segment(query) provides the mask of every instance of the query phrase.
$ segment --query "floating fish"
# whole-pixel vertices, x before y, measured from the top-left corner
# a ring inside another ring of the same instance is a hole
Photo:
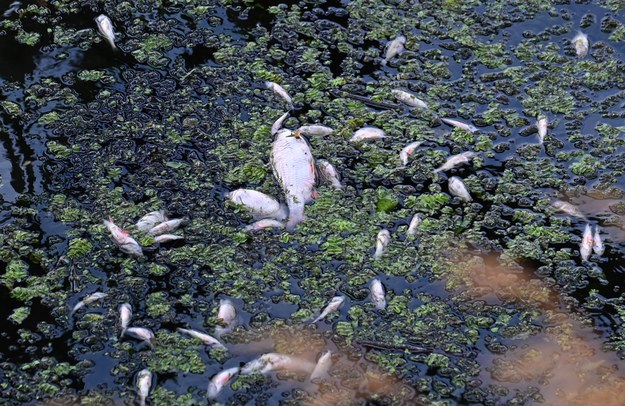
[[[318,379],[322,378],[328,374],[328,371],[331,365],[332,357],[332,352],[328,350],[323,353],[319,358],[309,378],[310,381],[314,381]]]
[[[578,33],[571,41],[572,44],[576,51],[576,53],[579,58],[583,58],[587,55],[589,48],[589,43],[588,36],[582,32],[578,32]]]
[[[539,116],[537,120],[536,126],[538,131],[538,133],[539,143],[542,144],[547,134],[548,125],[548,121],[546,117],[544,116]]]
[[[142,369],[137,375],[137,386],[139,394],[140,402],[140,406],[146,406],[146,400],[149,394],[152,384],[152,373],[147,369]]]
[[[308,136],[324,136],[331,135],[334,131],[332,128],[324,125],[316,124],[311,125],[300,126],[299,130],[303,135]]]
[[[136,240],[133,239],[126,230],[123,230],[116,225],[114,223],[111,217],[109,217],[109,220],[104,220],[104,223],[108,229],[112,236],[113,241],[117,244],[121,251],[132,256],[140,257],[143,256],[142,248],[141,247]]]
[[[289,115],[289,112],[286,112],[280,117],[275,121],[271,128],[271,134],[274,135],[282,128],[284,122]]]
[[[313,198],[315,179],[315,165],[311,149],[304,137],[294,137],[291,131],[283,129],[278,132],[272,145],[271,160],[274,175],[278,181],[284,192],[286,201],[289,211],[289,218],[286,225],[287,231],[292,232],[298,224],[305,220],[304,211],[305,204],[311,202]]]
[[[113,50],[116,50],[115,39],[115,34],[112,22],[108,16],[104,15],[100,15],[94,19],[95,21],[99,32],[111,46]]]
[[[374,259],[379,259],[383,254],[386,250],[391,240],[391,236],[388,230],[382,229],[378,234],[376,240],[376,249],[374,255]]]
[[[201,341],[207,346],[213,346],[225,349],[226,347],[217,339],[205,333],[191,329],[177,328],[180,333],[188,335]]]
[[[462,200],[467,201],[472,201],[472,198],[470,194],[468,189],[462,179],[456,176],[452,176],[448,181],[449,190],[451,194],[458,197]]]
[[[150,229],[147,234],[150,236],[156,236],[176,230],[186,219],[172,219],[161,223],[158,225]]]
[[[132,316],[132,308],[130,304],[128,303],[123,303],[119,308],[120,318],[121,332],[120,337],[121,337],[125,334],[131,320]]]
[[[286,90],[280,85],[274,82],[268,81],[266,81],[265,84],[266,87],[271,90],[276,94],[283,98],[289,105],[292,104],[292,99]]]
[[[154,236],[154,241],[157,243],[164,243],[177,240],[184,239],[184,238],[185,237],[171,234],[162,234],[155,237]]]
[[[405,36],[401,35],[396,38],[388,43],[387,42],[386,48],[385,57],[383,61],[382,60],[382,65],[386,65],[390,60],[404,51],[404,46],[406,42]]]
[[[227,194],[226,197],[234,203],[244,206],[254,219],[262,219],[269,218],[277,220],[283,220],[287,219],[289,214],[286,205],[280,203],[273,197],[257,191],[248,189],[238,189]]]
[[[363,127],[355,132],[351,138],[350,138],[349,142],[356,143],[366,141],[370,141],[385,138],[387,138],[386,133],[382,130],[378,128],[374,127]]]
[[[150,329],[139,327],[129,327],[125,330],[126,335],[130,335],[130,336],[143,341],[147,343],[150,347],[154,347],[153,341],[155,337],[154,333]]]
[[[372,302],[378,310],[384,310],[386,307],[385,291],[384,287],[380,281],[381,280],[377,279],[373,279],[370,285],[371,297]]]
[[[600,229],[598,225],[595,228],[595,232],[593,238],[593,250],[596,255],[600,256],[604,253],[605,249],[605,247],[601,238],[600,233]]]
[[[246,375],[256,373],[266,374],[267,373],[278,370],[286,370],[294,372],[301,372],[310,373],[315,368],[315,364],[303,359],[286,354],[274,353],[267,353],[262,355],[258,358],[247,363],[241,369],[241,374]]]
[[[463,122],[451,119],[445,118],[443,118],[440,120],[447,124],[461,129],[472,133],[478,131],[478,129],[474,126],[470,124],[467,124]]]
[[[337,296],[333,297],[329,303],[323,310],[320,315],[311,322],[312,325],[325,317],[330,313],[337,310],[337,309],[341,307],[345,300],[345,296],[340,295],[342,296]]]
[[[229,333],[233,330],[236,325],[237,319],[237,313],[235,308],[232,302],[228,299],[221,299],[217,317],[218,320],[226,326],[217,326],[215,330],[218,336]]]
[[[400,153],[400,160],[402,164],[402,165],[406,166],[407,165],[409,156],[423,143],[420,141],[416,141],[411,143],[410,143],[403,148]]]
[[[421,218],[420,214],[415,214],[412,219],[407,230],[407,235],[415,235],[418,228],[421,222]]]
[[[413,94],[400,89],[392,89],[391,93],[397,100],[407,105],[418,108],[423,109],[427,109],[428,107],[427,103],[413,95]]]
[[[92,294],[88,296],[87,296],[81,300],[74,306],[70,312],[68,317],[72,317],[75,312],[81,308],[95,302],[108,296],[108,294],[100,292],[96,292]]]
[[[167,221],[164,210],[160,210],[158,211],[153,211],[143,216],[136,224],[137,229],[142,232],[146,233],[156,225],[162,222]]]
[[[586,218],[584,214],[579,210],[579,208],[575,206],[570,203],[558,200],[553,202],[552,206],[558,210],[573,216],[584,219]]]
[[[585,230],[580,245],[580,255],[584,261],[588,260],[593,249],[594,243],[594,238],[589,224],[586,224]]]
[[[462,164],[469,163],[477,154],[471,151],[467,151],[459,154],[454,155],[448,158],[445,163],[438,168],[434,171],[435,173],[448,170],[453,168]]]
[[[208,384],[207,392],[207,396],[209,399],[213,399],[218,396],[221,391],[226,384],[239,372],[239,367],[233,367],[222,371],[212,377]]]
[[[251,224],[245,227],[245,231],[258,231],[263,230],[269,228],[285,228],[285,223],[274,219],[262,219]]]
[[[340,181],[338,173],[333,165],[329,162],[325,160],[317,160],[317,168],[319,177],[322,183],[326,183],[331,185],[337,189],[341,190],[343,187]]]

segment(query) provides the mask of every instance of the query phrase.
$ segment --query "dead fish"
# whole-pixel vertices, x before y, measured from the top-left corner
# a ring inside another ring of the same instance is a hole
[[[185,237],[171,234],[162,234],[155,237],[154,236],[154,241],[157,243],[164,243],[176,240],[185,239],[183,238]]]
[[[130,255],[139,257],[143,256],[142,248],[137,241],[130,237],[129,232],[120,228],[116,225],[114,223],[111,217],[109,217],[109,220],[104,220],[104,223],[108,229],[112,236],[113,240],[118,246],[122,252]]]
[[[374,259],[379,259],[386,250],[391,240],[391,236],[389,231],[383,228],[378,234],[376,240],[376,249],[374,255]]]
[[[456,176],[452,176],[448,181],[449,190],[451,194],[467,202],[472,201],[472,198],[465,184],[462,179]]]
[[[372,302],[375,306],[376,309],[380,310],[384,310],[386,307],[385,291],[384,287],[380,281],[381,280],[377,279],[373,279],[370,285],[371,297]]]
[[[163,209],[158,211],[153,211],[143,216],[136,224],[137,229],[142,232],[146,233],[151,229],[157,224],[168,220]]]
[[[451,119],[445,118],[443,118],[440,120],[447,124],[461,129],[472,133],[478,131],[478,130],[475,126],[459,121]]]
[[[299,131],[306,136],[324,136],[331,135],[334,131],[332,128],[324,125],[316,124],[311,125],[307,125],[299,127]]]
[[[445,163],[438,168],[434,172],[436,173],[448,170],[453,168],[462,164],[469,163],[477,154],[471,151],[467,151],[459,154],[454,155],[448,158]]]
[[[342,296],[337,296],[333,297],[329,303],[323,310],[320,315],[311,322],[311,324],[313,324],[327,316],[330,313],[337,310],[337,309],[341,307],[345,300],[345,296],[340,295]]]
[[[594,243],[594,238],[589,224],[586,224],[585,230],[580,245],[580,255],[584,261],[588,260],[593,249]]]
[[[407,165],[409,156],[423,143],[420,141],[416,141],[411,143],[410,143],[403,148],[400,152],[400,160],[402,164],[402,165],[406,166]]]
[[[404,46],[406,42],[405,36],[401,35],[396,38],[388,43],[387,42],[386,48],[385,57],[382,63],[383,66],[387,64],[390,60],[399,54],[404,51]]]
[[[274,219],[262,219],[251,224],[245,227],[245,231],[258,231],[263,230],[269,228],[285,228],[285,223]]]
[[[331,365],[331,360],[332,352],[328,350],[323,353],[319,358],[309,378],[310,381],[313,381],[322,378],[328,374],[328,371]]]
[[[94,19],[95,21],[99,32],[111,46],[113,50],[116,50],[115,39],[115,34],[112,22],[108,16],[104,15],[100,15]]]
[[[152,373],[147,369],[143,369],[138,373],[137,378],[137,384],[140,400],[140,406],[146,406],[146,400],[149,394],[152,384]]]
[[[294,372],[301,372],[310,373],[316,365],[304,359],[285,354],[275,353],[266,353],[244,365],[241,369],[241,374],[246,375],[256,373],[266,374],[267,373],[278,370],[286,370]]]
[[[288,208],[283,204],[279,202],[273,197],[258,191],[247,189],[238,189],[227,194],[226,197],[234,203],[244,206],[248,211],[251,216],[255,219],[260,219],[271,218],[277,220],[284,220],[288,218]]]
[[[421,222],[421,218],[420,214],[415,214],[412,219],[407,230],[407,235],[415,235],[418,228]]]
[[[275,135],[282,127],[284,122],[288,116],[290,112],[287,112],[284,114],[275,121],[271,128],[271,135]]]
[[[595,232],[593,238],[593,250],[595,254],[600,256],[604,253],[605,249],[605,247],[601,238],[598,224],[595,228]]]
[[[548,121],[546,117],[544,116],[539,116],[537,120],[536,126],[538,131],[538,135],[539,143],[542,144],[547,134],[548,125]]]
[[[285,89],[280,85],[274,82],[268,81],[266,81],[265,84],[266,87],[271,90],[276,94],[283,98],[289,105],[292,104],[292,99],[291,97]]]
[[[125,334],[132,317],[132,308],[130,304],[129,303],[125,303],[121,305],[120,306],[119,311],[120,315],[120,319],[121,331],[120,337],[121,337]]]
[[[147,343],[150,347],[154,347],[153,341],[155,337],[154,333],[150,329],[139,327],[128,327],[126,330],[126,334],[130,336],[143,341]]]
[[[221,299],[217,317],[218,320],[225,325],[224,327],[220,326],[216,326],[215,330],[218,336],[229,333],[233,330],[236,325],[237,317],[237,313],[235,308],[232,302],[228,299]]]
[[[207,346],[213,346],[225,349],[226,347],[217,339],[205,333],[191,329],[177,328],[180,333],[188,335],[201,341]]]
[[[147,234],[150,236],[155,236],[176,230],[186,219],[174,219],[168,220],[163,222],[156,226],[150,229]]]
[[[74,306],[70,312],[68,317],[72,317],[75,312],[81,308],[95,302],[108,296],[108,294],[100,292],[96,292],[92,294],[88,296],[87,296],[81,300]]]
[[[326,183],[331,185],[340,191],[343,187],[340,181],[338,173],[336,169],[332,164],[325,160],[317,160],[317,166],[319,177],[322,183]]]
[[[409,106],[423,109],[427,109],[428,107],[427,103],[417,97],[411,93],[400,89],[392,89],[391,92],[392,96],[396,98],[399,101]]]
[[[586,218],[584,214],[580,211],[578,207],[575,206],[570,203],[558,200],[553,202],[552,206],[558,210],[573,216],[578,217],[584,219]]]
[[[351,138],[350,138],[349,142],[356,143],[366,141],[370,141],[385,138],[387,138],[386,133],[382,130],[378,128],[374,127],[363,127],[355,132]]]
[[[289,218],[286,225],[286,231],[292,232],[299,223],[305,220],[304,211],[305,204],[313,201],[314,187],[316,177],[314,159],[309,145],[303,137],[295,137],[291,131],[284,129],[278,132],[272,146],[271,157],[270,159],[274,174],[284,192],[286,201],[289,211]]]
[[[239,367],[233,367],[222,371],[212,377],[208,384],[207,392],[207,396],[209,399],[213,399],[218,396],[221,391],[226,384],[239,372]]]
[[[571,41],[572,44],[576,51],[576,53],[579,58],[583,58],[587,55],[589,48],[589,43],[588,36],[582,32],[578,32],[578,33]]]

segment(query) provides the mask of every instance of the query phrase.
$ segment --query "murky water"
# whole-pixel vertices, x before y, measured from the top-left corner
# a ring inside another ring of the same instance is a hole
[[[138,401],[135,376],[146,367],[155,374],[148,404],[206,404],[207,381],[223,369],[240,366],[267,352],[289,353],[312,362],[326,349],[334,353],[327,379],[311,383],[303,373],[285,372],[235,377],[214,400],[226,404],[554,404],[624,404],[621,356],[625,347],[623,279],[625,132],[625,14],[619,2],[508,2],[298,1],[286,2],[190,1],[154,2],[47,1],[0,2],[0,182],[0,323],[0,396],[3,404],[131,404]],[[283,198],[269,166],[270,125],[287,109],[284,101],[263,86],[266,79],[282,83],[295,99],[287,128],[318,122],[335,128],[335,135],[309,139],[315,157],[329,160],[340,172],[345,191],[319,186],[320,197],[305,210],[308,218],[293,235],[276,229],[253,233],[241,231],[252,219],[224,199],[229,191],[246,187]],[[188,219],[181,232],[185,241],[158,244],[138,234],[132,225],[144,214],[157,208]],[[176,332],[178,327],[214,332],[218,304],[222,298],[231,298],[238,312],[238,328],[223,337],[227,351],[211,349]],[[553,211],[550,203],[558,198],[576,204],[591,224],[600,226],[607,251],[582,262],[578,252],[586,220]],[[126,257],[110,240],[102,221],[110,216],[144,245],[145,259]],[[155,348],[120,333],[118,307],[126,301],[133,306],[132,326],[151,328],[157,335]],[[390,138],[355,147],[346,141],[363,124],[383,128]],[[389,90],[408,89],[429,104],[429,111],[375,104],[396,104]],[[98,35],[93,18],[104,12],[114,21],[119,50],[115,51]],[[472,163],[440,174],[432,173],[448,156],[470,150],[480,154]],[[368,285],[375,276],[386,286],[388,309],[378,312],[370,302]],[[467,204],[448,194],[447,177],[463,177],[475,200]],[[307,323],[335,295],[346,295],[346,303],[324,322]],[[383,66],[385,44],[402,33],[407,39],[406,50]],[[386,227],[393,239],[381,261],[373,260],[376,233]],[[579,30],[589,35],[589,55],[578,59],[570,41]],[[411,141],[423,141],[405,168],[399,168],[398,151]],[[539,145],[533,124],[541,113],[551,122],[543,145]],[[475,135],[443,124],[440,117],[450,117],[479,127]],[[68,314],[81,299],[99,290],[109,297]],[[424,218],[415,238],[405,236],[408,223],[416,212]]]

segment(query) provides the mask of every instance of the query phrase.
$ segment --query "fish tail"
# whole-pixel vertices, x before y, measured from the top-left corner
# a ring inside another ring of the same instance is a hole
[[[304,204],[298,204],[296,205],[291,205],[289,208],[289,218],[286,224],[286,230],[292,233],[297,225],[305,220],[304,211]]]

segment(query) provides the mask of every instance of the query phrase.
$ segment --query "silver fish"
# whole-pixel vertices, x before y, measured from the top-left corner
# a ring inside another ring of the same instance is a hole
[[[584,261],[588,260],[593,249],[594,243],[594,238],[589,224],[586,224],[585,230],[580,245],[580,255]]]
[[[309,378],[310,381],[314,381],[323,377],[326,376],[331,365],[332,360],[331,355],[332,357],[332,352],[328,350],[323,353],[319,358]]]
[[[139,257],[143,256],[142,248],[141,247],[136,240],[129,236],[129,232],[120,228],[114,224],[113,220],[109,216],[109,220],[104,220],[104,223],[108,229],[111,234],[113,240],[118,246],[122,252],[134,256]]]
[[[365,141],[377,140],[378,139],[387,138],[386,133],[382,130],[378,128],[374,127],[363,127],[355,132],[348,142],[357,143]]]
[[[343,187],[340,181],[338,173],[335,167],[329,162],[325,160],[317,160],[317,168],[320,179],[322,183],[327,183],[331,185],[337,189],[341,190]]]
[[[316,365],[304,359],[285,354],[275,353],[267,353],[262,355],[258,358],[247,363],[241,369],[241,374],[246,375],[254,373],[259,373],[264,374],[278,370],[286,370],[296,372],[301,372],[310,373]]]
[[[186,219],[172,219],[161,223],[158,225],[150,229],[147,234],[150,236],[156,236],[176,230]]]
[[[185,237],[171,234],[162,234],[155,237],[154,236],[154,241],[157,243],[164,243],[176,240],[185,239],[183,238]]]
[[[475,126],[459,121],[451,119],[445,118],[443,118],[440,120],[447,124],[461,129],[472,133],[478,131],[478,130]]]
[[[81,308],[95,302],[108,296],[108,294],[100,292],[96,292],[92,294],[88,296],[87,296],[81,300],[74,306],[70,312],[69,317],[72,317],[75,312]]]
[[[140,402],[139,402],[141,406],[146,406],[146,400],[149,394],[152,384],[152,373],[147,369],[142,369],[137,375],[137,386],[139,394]]]
[[[275,121],[271,128],[271,135],[275,135],[282,127],[284,122],[289,115],[289,112],[286,112],[280,117]]]
[[[423,143],[420,141],[416,141],[411,143],[410,143],[403,148],[400,152],[400,155],[399,155],[402,165],[406,166],[408,163],[409,156]]]
[[[306,136],[324,136],[331,135],[334,131],[333,129],[327,126],[318,124],[309,125],[301,126],[299,129],[302,134]]]
[[[288,130],[279,130],[272,145],[271,160],[273,172],[284,192],[286,201],[289,211],[289,218],[286,225],[287,232],[293,231],[298,224],[305,220],[304,211],[305,204],[313,200],[315,177],[315,168],[314,159],[310,147],[305,139]]]
[[[271,218],[277,220],[284,220],[288,218],[288,208],[283,204],[279,202],[273,197],[257,191],[248,189],[238,189],[227,194],[226,197],[234,203],[244,206],[254,219],[260,219]]]
[[[153,341],[155,337],[154,333],[150,329],[139,327],[130,327],[126,329],[126,334],[130,336],[143,341],[147,343],[150,347],[154,347]]]
[[[407,230],[407,235],[415,235],[418,228],[421,222],[421,218],[420,214],[415,214],[412,219]]]
[[[274,219],[262,219],[251,224],[245,227],[245,230],[250,231],[258,231],[263,230],[269,228],[285,228],[285,223]]]
[[[191,329],[177,328],[180,333],[188,335],[194,338],[198,339],[208,346],[214,346],[220,348],[226,348],[219,340],[205,333]]]
[[[598,225],[595,228],[595,232],[593,238],[593,250],[596,255],[600,256],[604,253],[605,249],[605,247],[601,238],[600,233],[600,229]]]
[[[386,307],[385,291],[384,287],[380,281],[381,280],[377,279],[373,279],[370,285],[371,299],[377,310],[384,310]]]
[[[417,97],[411,93],[400,89],[392,89],[391,92],[392,96],[396,98],[399,101],[407,105],[418,108],[423,109],[427,109],[428,107],[427,103]]]
[[[345,296],[340,295],[342,296],[337,296],[333,297],[329,303],[323,310],[320,315],[311,322],[312,325],[325,317],[330,313],[337,310],[337,309],[341,307],[345,300]]]
[[[448,181],[449,190],[451,194],[458,197],[462,200],[467,201],[472,201],[472,198],[465,184],[462,179],[456,176],[452,176]]]
[[[584,219],[586,218],[584,214],[579,210],[579,208],[575,206],[570,203],[558,200],[553,202],[552,206],[558,210],[573,216]]]
[[[215,330],[218,336],[229,333],[233,330],[236,325],[237,319],[237,313],[235,308],[232,302],[228,299],[221,299],[217,317],[225,326],[217,326]]]
[[[386,65],[388,61],[389,61],[393,58],[399,54],[404,51],[404,46],[406,42],[406,38],[402,35],[401,35],[396,38],[388,43],[387,42],[386,48],[385,57],[383,61],[382,60],[382,65]]]
[[[95,21],[99,32],[111,46],[114,51],[116,49],[115,40],[115,34],[112,22],[108,16],[104,15],[100,15],[94,19]]]
[[[537,120],[536,126],[538,131],[538,135],[539,143],[542,144],[547,134],[548,125],[548,121],[546,117],[544,116],[539,116]]]
[[[120,337],[122,337],[125,333],[131,320],[132,316],[132,308],[130,304],[129,303],[125,303],[121,305],[120,306],[119,311],[120,315],[120,319],[121,331]]]
[[[382,229],[378,234],[376,240],[376,249],[374,255],[374,259],[379,259],[383,254],[386,250],[391,240],[391,236],[388,230]]]
[[[448,158],[445,163],[438,168],[434,171],[435,173],[448,170],[453,168],[462,164],[469,163],[477,154],[471,151],[467,151],[459,154],[454,155]]]
[[[233,367],[222,371],[212,377],[208,384],[207,393],[208,399],[213,399],[218,396],[221,391],[226,384],[239,372],[239,367]]]
[[[268,81],[266,81],[265,84],[266,87],[271,90],[276,94],[283,98],[288,104],[292,104],[292,99],[291,97],[285,89],[280,85],[274,82]]]
[[[136,224],[137,229],[142,232],[146,233],[151,229],[157,224],[168,220],[163,209],[158,211],[153,211],[143,216]]]
[[[587,55],[589,48],[589,43],[588,36],[582,32],[578,32],[578,33],[571,41],[571,42],[575,49],[576,53],[579,58],[583,58]]]

